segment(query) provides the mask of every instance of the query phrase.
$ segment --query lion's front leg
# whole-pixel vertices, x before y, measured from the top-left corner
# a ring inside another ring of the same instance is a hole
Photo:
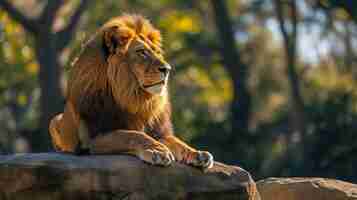
[[[91,153],[98,154],[106,154],[123,153],[127,153],[136,156],[142,160],[151,164],[157,165],[166,166],[170,165],[175,159],[173,155],[169,149],[164,145],[154,139],[143,132],[127,130],[117,130],[106,134],[98,136],[91,141],[90,148]]]
[[[164,144],[171,150],[175,157],[177,161],[187,164],[202,168],[210,168],[212,167],[214,162],[213,157],[209,152],[205,151],[199,151],[191,147],[176,137],[174,136],[166,136],[159,140]]]

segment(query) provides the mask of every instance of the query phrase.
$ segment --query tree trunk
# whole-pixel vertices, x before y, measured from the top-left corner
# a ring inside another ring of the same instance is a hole
[[[233,25],[230,19],[224,0],[210,0],[213,7],[218,34],[221,44],[221,55],[223,59],[223,64],[225,68],[229,73],[231,77],[233,85],[233,100],[231,104],[231,135],[229,138],[229,150],[234,158],[234,160],[247,161],[248,152],[254,142],[253,138],[249,131],[249,124],[251,116],[251,97],[247,83],[247,77],[249,69],[247,65],[242,62],[239,50],[236,45],[236,41],[234,37]]]
[[[41,93],[40,102],[40,108],[41,112],[40,121],[40,130],[38,135],[31,137],[32,141],[32,150],[36,152],[41,151],[47,151],[51,149],[50,140],[48,130],[49,123],[52,117],[63,110],[64,104],[63,97],[60,86],[61,74],[61,66],[59,62],[60,54],[70,41],[78,24],[82,14],[89,5],[89,1],[81,0],[76,10],[75,10],[68,23],[64,28],[55,32],[52,30],[57,11],[64,5],[64,1],[58,0],[48,1],[38,18],[31,18],[24,15],[15,7],[6,0],[0,0],[0,7],[8,12],[10,16],[24,27],[24,29],[34,36],[36,57],[39,64],[39,80]]]
[[[40,125],[40,134],[33,145],[35,152],[42,151],[47,151],[51,149],[50,140],[48,133],[48,129],[49,123],[52,117],[56,114],[62,112],[63,108],[63,96],[61,91],[60,86],[61,71],[55,44],[52,33],[47,32],[39,35],[36,39],[36,54],[40,67],[39,79],[41,92],[40,101],[41,108]]]
[[[304,137],[305,133],[305,107],[302,95],[301,94],[300,82],[296,68],[297,52],[298,23],[298,16],[297,5],[296,0],[292,0],[287,2],[279,0],[275,0],[275,5],[277,13],[277,19],[279,23],[280,30],[282,34],[285,52],[286,52],[286,56],[287,74],[290,87],[290,97],[292,104],[292,113],[291,111],[292,125],[293,133],[297,132],[300,137]],[[285,8],[291,10],[291,17],[284,16]],[[287,22],[290,18],[291,28],[290,31],[287,26]],[[295,137],[293,134],[291,138]]]
[[[239,136],[240,140],[243,136],[248,136],[248,128],[251,115],[251,98],[247,84],[247,80],[248,66],[243,63],[240,57],[240,53],[236,46],[236,42],[234,38],[234,32],[232,28],[233,26],[229,16],[228,11],[225,4],[225,1],[221,0],[211,0],[213,6],[216,24],[219,37],[222,45],[221,48],[221,54],[223,58],[224,66],[231,76],[233,84],[233,93],[234,91],[233,101],[231,105],[232,117],[232,127],[234,134],[235,139],[238,139],[238,133],[240,137]]]
[[[296,44],[291,45],[287,44],[286,43],[287,59],[286,57],[287,66],[287,70],[288,80],[290,83],[290,88],[291,94],[290,96],[292,104],[292,113],[291,113],[293,129],[294,131],[298,131],[302,138],[305,134],[305,115],[304,113],[305,107],[301,93],[300,83],[296,69]]]
[[[306,127],[306,122],[305,107],[301,91],[300,82],[296,68],[297,60],[297,49],[298,27],[298,21],[297,0],[284,1],[280,0],[275,0],[274,2],[279,26],[283,39],[283,43],[285,51],[285,58],[287,75],[290,89],[289,102],[291,102],[290,121],[291,130],[287,136],[288,141],[288,145],[285,153],[279,160],[275,162],[276,168],[278,173],[283,172],[283,169],[291,169],[298,168],[303,165],[302,161],[304,153],[304,143]],[[289,15],[285,16],[287,10],[290,11]],[[294,159],[290,158],[294,157]]]

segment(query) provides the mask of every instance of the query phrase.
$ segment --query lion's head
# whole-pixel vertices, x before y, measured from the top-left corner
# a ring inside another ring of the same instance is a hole
[[[168,79],[171,68],[169,64],[165,61],[161,47],[161,36],[159,31],[153,27],[149,21],[141,16],[137,15],[124,15],[109,20],[85,46],[81,54],[75,63],[73,70],[76,75],[72,78],[72,82],[81,82],[81,87],[76,89],[78,94],[86,95],[81,91],[92,91],[93,88],[100,87],[106,87],[111,90],[114,98],[120,105],[131,112],[139,112],[143,111],[149,114],[156,110],[161,110],[166,100]]]
[[[129,70],[128,76],[133,76],[134,80],[130,81],[136,81],[138,87],[139,87],[144,91],[152,95],[161,95],[165,92],[169,73],[171,69],[170,65],[165,61],[161,47],[161,39],[160,32],[152,26],[148,20],[138,15],[126,15],[120,17],[114,18],[104,25],[102,29],[105,48],[107,49],[107,60],[109,64],[108,77],[112,77],[114,81],[118,80],[115,76],[115,74],[120,74],[125,65],[126,70]]]

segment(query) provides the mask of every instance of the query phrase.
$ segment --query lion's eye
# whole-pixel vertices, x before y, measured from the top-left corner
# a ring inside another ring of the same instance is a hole
[[[149,57],[148,52],[144,49],[140,49],[135,52],[141,57],[145,59],[147,59]]]

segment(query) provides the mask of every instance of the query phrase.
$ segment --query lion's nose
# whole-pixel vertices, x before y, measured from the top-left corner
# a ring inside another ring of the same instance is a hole
[[[169,64],[165,64],[167,65],[160,66],[158,70],[166,76],[169,72],[171,70],[171,66]]]

